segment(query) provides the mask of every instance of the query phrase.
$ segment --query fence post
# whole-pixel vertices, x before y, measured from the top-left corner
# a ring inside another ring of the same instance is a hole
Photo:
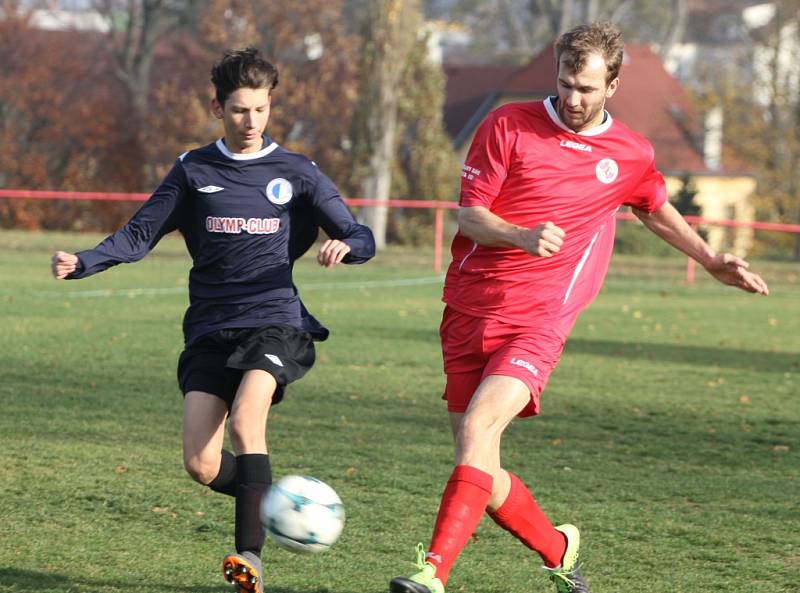
[[[442,272],[442,260],[443,226],[443,208],[435,208],[435,218],[434,231],[435,235],[434,240],[434,272],[438,274]]]

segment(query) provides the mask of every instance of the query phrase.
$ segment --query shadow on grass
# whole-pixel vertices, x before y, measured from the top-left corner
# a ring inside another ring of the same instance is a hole
[[[647,343],[597,339],[577,338],[568,338],[565,349],[565,355],[576,354],[585,354],[635,360],[656,360],[669,363],[698,365],[703,367],[716,366],[760,372],[781,373],[800,370],[800,352],[775,352],[682,344]],[[340,333],[349,337],[358,337],[362,336],[372,339],[382,335],[391,336],[383,340],[388,344],[404,341],[431,344],[438,349],[439,337],[436,328],[394,328],[390,330],[383,326],[373,325],[360,325],[356,327],[340,329]]]
[[[565,355],[576,354],[586,354],[636,360],[657,360],[661,362],[701,365],[705,367],[718,366],[760,372],[783,373],[800,369],[800,353],[772,352],[690,345],[659,344],[578,338],[571,338],[566,344]]]
[[[0,587],[11,586],[13,591],[37,593],[44,591],[72,591],[74,587],[78,587],[80,591],[124,590],[137,591],[150,589],[168,592],[183,593],[219,593],[224,586],[205,586],[165,584],[144,584],[133,577],[128,580],[109,580],[82,578],[76,578],[58,574],[12,568],[0,568]]]
[[[438,349],[440,341],[438,330],[438,322],[434,322],[430,327],[421,328],[413,327],[391,327],[387,325],[369,324],[362,324],[347,327],[343,324],[336,328],[337,336],[346,336],[350,338],[366,338],[391,343],[398,341],[421,342],[434,345]]]
[[[133,579],[116,581],[108,580],[73,578],[57,574],[11,568],[0,568],[0,587],[9,587],[14,591],[34,593],[48,592],[71,591],[76,587],[83,591],[95,593],[106,589],[131,591],[152,590],[162,591],[166,593],[220,593],[231,588],[223,583],[213,586],[179,585],[158,583],[144,584]],[[268,587],[266,593],[332,593],[328,588],[310,589],[273,588]],[[356,593],[352,591],[337,590],[336,593]]]

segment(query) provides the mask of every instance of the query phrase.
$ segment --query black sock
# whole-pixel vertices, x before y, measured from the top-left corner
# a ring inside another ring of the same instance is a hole
[[[225,494],[229,496],[236,496],[237,478],[237,464],[236,459],[233,454],[228,451],[223,449],[219,473],[207,486],[214,491]]]
[[[261,499],[271,484],[271,469],[269,456],[265,454],[244,454],[236,457],[237,486],[236,491],[235,516],[235,542],[237,553],[248,551],[260,555],[265,536],[259,515]]]

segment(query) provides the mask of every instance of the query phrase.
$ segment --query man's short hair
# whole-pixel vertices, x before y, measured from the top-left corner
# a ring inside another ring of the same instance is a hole
[[[264,59],[258,49],[252,47],[248,47],[243,49],[229,50],[225,53],[221,60],[214,65],[211,70],[211,80],[214,86],[217,100],[223,106],[229,95],[241,88],[259,89],[264,88],[271,90],[278,85],[278,71],[272,64]]]
[[[599,54],[604,58],[607,68],[606,83],[613,81],[619,74],[623,58],[624,46],[620,32],[614,24],[607,22],[601,22],[580,25],[562,34],[555,43],[556,62],[557,68],[561,62],[562,56],[564,56],[564,64],[574,73],[581,72],[591,54]]]

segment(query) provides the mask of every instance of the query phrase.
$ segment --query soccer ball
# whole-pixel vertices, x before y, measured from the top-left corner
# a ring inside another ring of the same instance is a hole
[[[289,551],[299,553],[315,553],[327,550],[337,540],[343,529],[345,516],[342,502],[334,490],[324,482],[309,476],[290,475],[283,478],[273,485],[261,501],[260,512],[261,521],[267,533],[277,545]]]

